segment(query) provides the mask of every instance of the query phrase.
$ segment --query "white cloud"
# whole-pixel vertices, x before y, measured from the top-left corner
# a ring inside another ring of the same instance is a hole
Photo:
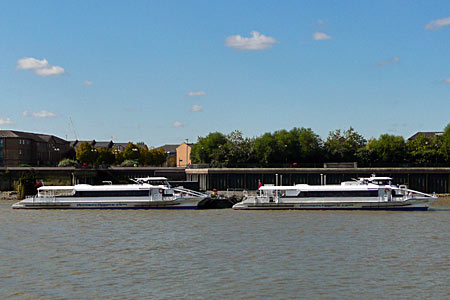
[[[442,28],[440,27],[449,26],[450,24],[450,17],[447,18],[437,19],[430,22],[431,23],[426,24],[425,28],[428,30],[436,30]]]
[[[23,58],[18,60],[17,65],[17,69],[27,70],[31,69],[33,70],[47,67],[49,65],[47,59],[39,60],[35,58],[29,57],[27,58]]]
[[[203,110],[203,107],[199,105],[193,105],[190,110],[192,112],[199,112]]]
[[[239,35],[234,35],[227,37],[225,42],[226,46],[233,48],[237,50],[262,50],[270,48],[277,41],[273,38],[268,36],[263,35],[256,31],[251,32],[252,37],[243,37]]]
[[[10,118],[0,118],[0,125],[12,124],[12,122]]]
[[[83,82],[83,84],[89,86],[93,85],[93,82],[87,80]]]
[[[332,37],[324,33],[320,32],[315,32],[313,35],[313,39],[316,40],[327,40],[332,38]]]
[[[38,75],[43,77],[52,76],[56,76],[64,74],[65,70],[62,67],[58,66],[49,66],[45,68],[36,69],[35,72]]]
[[[392,63],[397,63],[399,62],[399,58],[396,56],[391,59],[383,61],[380,61],[376,63],[378,66],[382,66]]]
[[[181,122],[177,121],[176,121],[172,124],[174,128],[175,127],[182,127],[183,125]]]
[[[29,110],[25,110],[23,113],[23,116],[27,117],[29,116],[39,118],[52,118],[56,117],[56,114],[49,112],[45,110],[43,110],[39,112],[33,112]]]
[[[22,58],[17,61],[17,65],[16,70],[32,70],[38,75],[43,77],[52,76],[56,76],[64,74],[65,72],[64,68],[60,67],[61,66],[56,66],[49,64],[47,60],[45,59],[40,60],[32,57],[28,57],[26,58]]]
[[[190,92],[186,95],[189,97],[202,96],[206,95],[206,92],[202,91],[199,91],[195,92]]]
[[[450,78],[446,78],[441,81],[444,83],[449,83],[450,85]]]

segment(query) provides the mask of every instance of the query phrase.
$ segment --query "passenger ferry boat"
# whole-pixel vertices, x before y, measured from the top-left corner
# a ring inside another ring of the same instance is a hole
[[[251,210],[265,210],[269,209],[274,210],[287,209],[310,210],[404,210],[408,211],[417,210],[427,210],[431,202],[437,199],[436,194],[430,195],[409,189],[404,185],[396,186],[391,184],[393,178],[387,177],[379,177],[373,176],[368,178],[358,178],[353,181],[343,182],[339,185],[316,185],[299,184],[292,186],[283,186],[265,185],[260,187],[256,196],[245,196],[243,201],[234,205],[232,209]]]
[[[29,197],[12,205],[12,208],[19,209],[48,209],[52,208],[61,209],[167,209],[196,209],[200,201],[206,198],[205,194],[181,188],[171,188],[165,177],[148,177],[146,178],[138,178],[134,180],[135,184],[112,185],[111,183],[100,185],[79,184],[74,186],[43,186],[39,188],[36,196]]]

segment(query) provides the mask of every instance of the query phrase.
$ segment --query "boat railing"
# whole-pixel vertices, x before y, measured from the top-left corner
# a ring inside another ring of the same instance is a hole
[[[43,196],[26,196],[25,200],[26,199],[31,199],[33,203],[38,202],[42,203],[43,202],[56,202],[56,197],[54,196],[49,196],[45,195]]]
[[[203,193],[188,189],[187,189],[183,187],[177,187],[172,189],[176,192],[177,192],[191,196],[197,197],[201,197],[205,198],[208,196]]]

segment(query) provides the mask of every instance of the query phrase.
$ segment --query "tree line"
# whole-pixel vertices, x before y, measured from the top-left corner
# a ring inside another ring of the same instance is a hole
[[[95,148],[89,142],[84,142],[79,145],[73,158],[76,158],[77,162],[72,159],[66,159],[60,162],[59,166],[77,165],[79,163],[90,166],[95,165],[107,165],[130,166],[162,166],[167,160],[167,155],[162,148],[154,149],[149,149],[130,142],[123,150],[104,148]]]
[[[191,153],[191,160],[193,164],[206,164],[212,167],[224,167],[255,166],[259,167],[280,166],[319,166],[325,162],[357,162],[359,166],[431,166],[450,165],[450,124],[445,127],[443,134],[430,137],[424,134],[420,134],[412,140],[406,140],[401,136],[383,134],[376,138],[366,139],[351,127],[346,130],[338,129],[329,133],[327,139],[323,140],[309,128],[294,128],[289,131],[285,130],[279,130],[272,133],[265,133],[261,136],[253,138],[244,137],[240,131],[234,131],[229,134],[225,134],[218,132],[213,132],[204,137],[199,137],[197,143],[192,146]]]

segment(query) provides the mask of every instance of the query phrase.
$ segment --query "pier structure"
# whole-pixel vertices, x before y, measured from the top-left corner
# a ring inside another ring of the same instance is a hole
[[[326,184],[339,184],[343,181],[348,181],[358,177],[369,177],[373,174],[380,176],[387,176],[393,178],[393,184],[405,184],[412,189],[418,190],[427,193],[449,194],[450,188],[450,167],[438,167],[434,168],[425,167],[421,168],[216,168],[186,169],[186,180],[198,182],[200,190],[210,190],[214,189],[223,190],[257,190],[260,181],[263,184],[278,184],[282,185],[305,184],[315,185]]]

